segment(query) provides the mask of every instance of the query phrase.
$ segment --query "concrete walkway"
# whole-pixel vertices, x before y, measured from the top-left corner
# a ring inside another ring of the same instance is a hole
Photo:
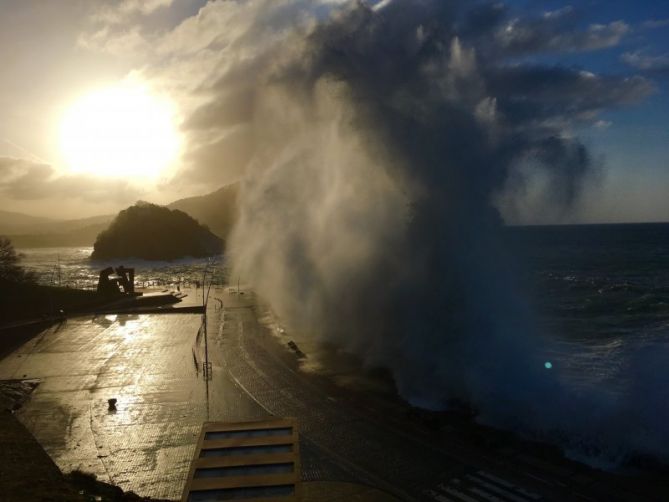
[[[200,315],[172,315],[168,316],[117,316],[70,320],[66,324],[50,328],[23,346],[0,363],[0,379],[38,378],[41,383],[17,415],[63,471],[80,470],[94,474],[100,479],[145,496],[176,499],[180,496],[189,463],[193,453],[194,440],[203,421],[207,420],[205,386],[194,365],[191,349],[200,325]],[[107,401],[110,397],[118,400],[117,411],[109,412]]]

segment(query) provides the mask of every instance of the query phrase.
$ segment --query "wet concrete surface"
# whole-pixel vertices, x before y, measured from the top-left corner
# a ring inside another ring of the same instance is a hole
[[[0,412],[0,499],[4,502],[24,502],[40,500],[49,500],[55,502],[84,502],[84,497],[79,496],[77,491],[69,485],[57,467],[34,438],[16,418],[13,414],[2,408]]]
[[[634,500],[635,494],[619,490],[615,497],[599,498],[597,480],[572,467],[543,462],[514,449],[482,447],[464,439],[460,430],[446,427],[435,432],[409,418],[402,403],[348,390],[316,375],[300,371],[295,352],[278,341],[259,320],[259,308],[252,293],[237,296],[232,289],[212,289],[208,312],[209,353],[212,364],[212,380],[202,377],[203,340],[200,315],[154,315],[83,317],[49,328],[0,362],[0,380],[39,379],[40,383],[17,415],[64,472],[78,469],[146,497],[178,499],[181,495],[200,428],[204,421],[242,421],[264,418],[270,415],[298,418],[300,426],[303,480],[329,487],[315,499],[336,498],[336,485],[322,484],[333,481],[369,485],[403,500],[563,500],[581,498],[585,500]],[[196,304],[202,300],[192,289],[182,305]],[[108,410],[108,399],[117,398],[116,410]]]
[[[194,365],[193,346],[202,321],[199,315],[110,316],[74,319],[48,329],[0,362],[0,380],[37,378],[41,382],[18,415],[64,473],[77,469],[94,474],[100,479],[146,496],[176,499],[180,497],[201,424],[208,419],[206,389],[201,370]],[[232,397],[240,392],[225,379],[218,379],[211,389],[209,404],[213,409],[223,408],[221,401],[235,402],[236,415],[251,416],[253,411]],[[117,398],[116,411],[109,411],[107,399]],[[212,312],[212,324],[216,324],[216,312]]]

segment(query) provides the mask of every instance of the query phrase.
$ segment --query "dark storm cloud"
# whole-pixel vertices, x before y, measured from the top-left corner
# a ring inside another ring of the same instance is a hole
[[[535,126],[544,121],[560,121],[564,125],[578,119],[592,119],[598,112],[638,102],[654,92],[655,87],[652,82],[640,76],[618,77],[597,75],[581,70],[556,66],[552,67],[526,65],[522,66],[494,67],[488,70],[487,75],[488,88],[491,95],[498,97],[497,102],[501,113],[508,118],[509,125],[528,125]]]
[[[68,174],[59,176],[51,166],[22,159],[0,157],[0,193],[7,198],[17,200],[62,199],[80,199],[87,202],[108,201],[123,203],[136,200],[142,194],[141,190],[134,188],[123,182],[106,180],[87,175]]]
[[[480,36],[482,35],[487,36],[494,34],[509,16],[509,10],[507,6],[499,1],[494,3],[483,3],[473,6],[464,16],[464,21],[460,30],[463,36],[469,38]]]
[[[428,55],[442,53],[457,36],[466,51],[472,51],[479,75],[461,83],[463,95],[469,93],[481,100],[479,112],[492,105],[498,121],[513,127],[563,126],[575,120],[593,120],[599,111],[639,100],[652,91],[652,84],[641,78],[614,78],[563,67],[506,66],[504,58],[526,52],[592,50],[615,44],[629,30],[625,23],[617,22],[606,25],[592,25],[581,29],[573,28],[579,13],[570,7],[531,18],[518,18],[501,3],[479,4],[470,9],[458,2],[424,2],[394,1],[379,9],[347,6],[333,9],[346,11],[347,26],[322,25],[311,35],[306,49],[300,48],[309,29],[300,24],[309,3],[298,1],[278,5],[260,1],[238,5],[210,5],[199,15],[197,25],[188,27],[201,39],[190,46],[221,54],[217,78],[200,86],[196,92],[204,97],[202,104],[186,117],[182,127],[192,140],[189,152],[185,155],[186,169],[193,180],[215,180],[217,173],[225,173],[226,180],[244,171],[254,152],[261,148],[255,135],[243,136],[238,144],[230,139],[239,135],[230,131],[252,122],[262,88],[269,80],[290,78],[276,69],[288,64],[300,50],[308,60],[316,43],[327,44],[328,29],[349,38],[317,63],[326,66],[329,73],[341,71],[339,78],[357,82],[355,99],[365,108],[368,98],[384,97],[386,83],[392,85],[398,78],[387,71],[409,75],[429,71],[419,66],[431,62]],[[364,37],[355,32],[371,18],[384,19],[383,29],[401,35],[393,40],[376,36],[369,27]],[[181,43],[184,56],[190,53],[184,30],[165,46]],[[231,28],[217,35],[211,22],[217,18]],[[376,79],[357,77],[371,74]],[[297,93],[302,82],[295,81]],[[316,66],[308,70],[318,73]]]
[[[538,16],[518,16],[503,3],[493,2],[477,5],[464,15],[459,32],[464,38],[475,42],[481,55],[496,58],[502,56],[516,56],[532,54],[594,51],[618,45],[632,30],[628,24],[620,20],[605,24],[592,24],[582,27],[582,19],[578,10],[570,6],[554,11],[547,11]]]

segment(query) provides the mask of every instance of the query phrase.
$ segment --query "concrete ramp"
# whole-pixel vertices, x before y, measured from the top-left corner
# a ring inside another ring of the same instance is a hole
[[[299,440],[296,419],[277,419],[255,422],[232,423],[210,422],[203,425],[182,498],[183,502],[202,502],[230,500],[244,500],[248,502],[283,502],[300,500],[300,471]]]

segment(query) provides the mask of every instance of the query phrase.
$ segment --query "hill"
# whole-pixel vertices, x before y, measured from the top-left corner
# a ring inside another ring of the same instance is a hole
[[[33,216],[25,214],[6,211],[0,211],[0,234],[5,235],[9,234],[26,235],[55,234],[64,234],[73,233],[88,228],[97,226],[103,228],[107,226],[115,215],[102,215],[78,219],[60,220]]]
[[[108,228],[98,235],[94,245],[92,259],[140,258],[150,260],[170,260],[185,257],[203,257],[221,253],[223,246],[223,241],[183,211],[170,209],[166,207],[141,202],[120,212]]]
[[[55,222],[56,221],[48,218],[32,216],[21,213],[0,210],[0,234],[8,234],[27,227],[34,227],[42,225],[47,225]]]
[[[91,246],[98,234],[107,227],[113,218],[113,215],[106,215],[70,220],[57,220],[4,211],[0,211],[0,235],[8,235],[17,248],[42,247]]]
[[[54,247],[85,246],[90,246],[94,242],[97,235],[107,227],[113,216],[110,216],[106,223],[95,224],[63,232],[28,233],[10,234],[9,236],[16,247],[21,248]]]
[[[114,220],[114,215],[103,215],[79,219],[59,220],[0,210],[0,235],[8,235],[17,248],[46,247],[89,246],[93,244],[97,235],[105,229]],[[181,199],[167,205],[168,208],[183,211],[203,224],[208,226],[213,233],[224,240],[228,238],[230,231],[238,216],[237,203],[239,184],[235,183],[221,188],[209,194]]]
[[[223,187],[211,193],[202,196],[186,198],[175,201],[167,206],[171,209],[178,209],[188,214],[203,224],[207,225],[213,233],[225,240],[228,236],[238,216],[237,201],[239,190],[239,183],[234,183]]]

